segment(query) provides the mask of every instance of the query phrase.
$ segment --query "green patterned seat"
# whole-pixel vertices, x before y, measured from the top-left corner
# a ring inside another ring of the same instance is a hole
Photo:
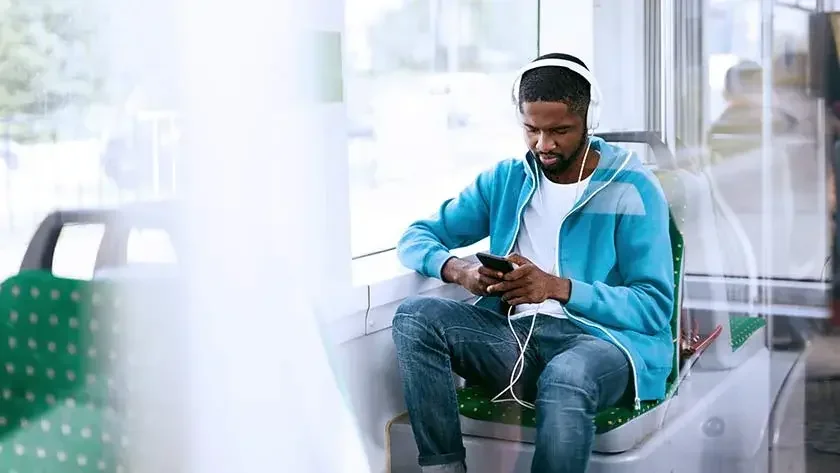
[[[762,318],[745,316],[741,316],[731,315],[730,320],[731,345],[733,352],[743,347],[750,337],[766,325],[766,320]]]
[[[99,407],[75,405],[71,407],[63,403],[30,418],[4,434],[0,443],[0,471],[21,473],[108,472],[118,473],[128,471],[120,464],[121,452],[125,440],[122,436],[117,415]],[[30,403],[24,399],[0,400],[0,408],[4,412],[26,411]]]
[[[33,473],[38,472],[115,472],[124,469],[118,463],[117,452],[120,436],[114,403],[116,386],[109,373],[118,356],[110,341],[116,329],[114,321],[106,318],[105,307],[113,307],[114,300],[108,284],[58,278],[45,271],[24,271],[0,284],[0,319],[2,330],[0,345],[3,366],[0,382],[0,466],[3,472]]]
[[[486,422],[506,424],[511,426],[532,427],[536,426],[535,411],[522,409],[517,403],[494,403],[490,401],[495,394],[476,386],[469,386],[458,390],[459,411],[469,424],[469,419]],[[673,337],[675,341],[675,352],[672,372],[668,379],[667,393],[671,393],[670,387],[675,383],[679,375],[678,355],[679,357],[680,310],[682,297],[683,237],[672,215],[669,227],[675,270],[674,278],[676,303],[672,314],[671,327]],[[602,434],[615,429],[644,414],[659,405],[663,401],[643,401],[639,410],[634,410],[632,405],[611,407],[598,413],[595,418],[596,432]]]
[[[515,403],[494,403],[490,401],[495,394],[474,386],[469,386],[458,391],[459,405],[461,414],[467,417],[478,420],[516,425],[532,428],[536,428],[536,414],[534,410],[524,409]],[[657,401],[649,401],[641,403],[641,410],[635,411],[632,407],[612,407],[599,412],[594,419],[597,435],[610,431],[643,414],[661,403]]]

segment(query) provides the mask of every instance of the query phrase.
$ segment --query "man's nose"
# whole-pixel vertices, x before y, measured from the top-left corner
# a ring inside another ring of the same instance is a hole
[[[536,147],[537,151],[544,153],[551,152],[556,146],[554,142],[544,133],[540,133],[538,138]]]

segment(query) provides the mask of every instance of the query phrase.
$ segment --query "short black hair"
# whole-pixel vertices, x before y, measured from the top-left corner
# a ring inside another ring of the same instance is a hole
[[[566,68],[558,67],[542,67],[525,72],[520,81],[518,102],[521,110],[521,104],[525,102],[534,102],[541,101],[566,103],[570,110],[584,118],[590,103],[591,86],[583,76]],[[567,60],[578,64],[588,70],[587,66],[578,58],[569,54],[557,53],[550,53],[539,57],[533,61],[544,59],[558,59]]]

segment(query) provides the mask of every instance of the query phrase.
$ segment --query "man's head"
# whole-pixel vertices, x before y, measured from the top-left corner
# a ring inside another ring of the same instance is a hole
[[[567,68],[549,65],[526,71],[520,79],[517,101],[524,129],[526,142],[529,148],[538,159],[538,163],[548,176],[555,176],[564,173],[583,154],[587,141],[587,114],[590,103],[591,85],[583,76]],[[570,61],[586,68],[585,64],[577,58],[568,54],[553,53],[541,56],[535,60],[548,59],[558,59]]]
[[[727,101],[734,104],[756,104],[760,103],[762,87],[762,68],[758,63],[748,60],[743,60],[738,63],[727,70],[724,81],[724,95]]]

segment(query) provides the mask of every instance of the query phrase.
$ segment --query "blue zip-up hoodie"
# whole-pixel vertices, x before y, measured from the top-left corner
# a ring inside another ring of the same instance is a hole
[[[674,302],[674,269],[669,233],[669,208],[658,181],[634,154],[593,136],[590,146],[600,153],[600,161],[586,189],[559,227],[557,258],[559,275],[571,280],[571,295],[565,309],[569,318],[586,332],[617,345],[628,357],[632,367],[636,409],[641,400],[664,399],[665,382],[672,369],[674,345],[670,328]],[[452,256],[449,250],[473,244],[489,236],[491,254],[508,255],[514,247],[524,211],[539,184],[538,167],[529,152],[524,159],[509,159],[484,172],[455,198],[445,201],[434,216],[413,223],[399,240],[398,253],[402,264],[428,277],[440,278],[443,265]],[[475,304],[499,311],[499,297],[484,297]]]

